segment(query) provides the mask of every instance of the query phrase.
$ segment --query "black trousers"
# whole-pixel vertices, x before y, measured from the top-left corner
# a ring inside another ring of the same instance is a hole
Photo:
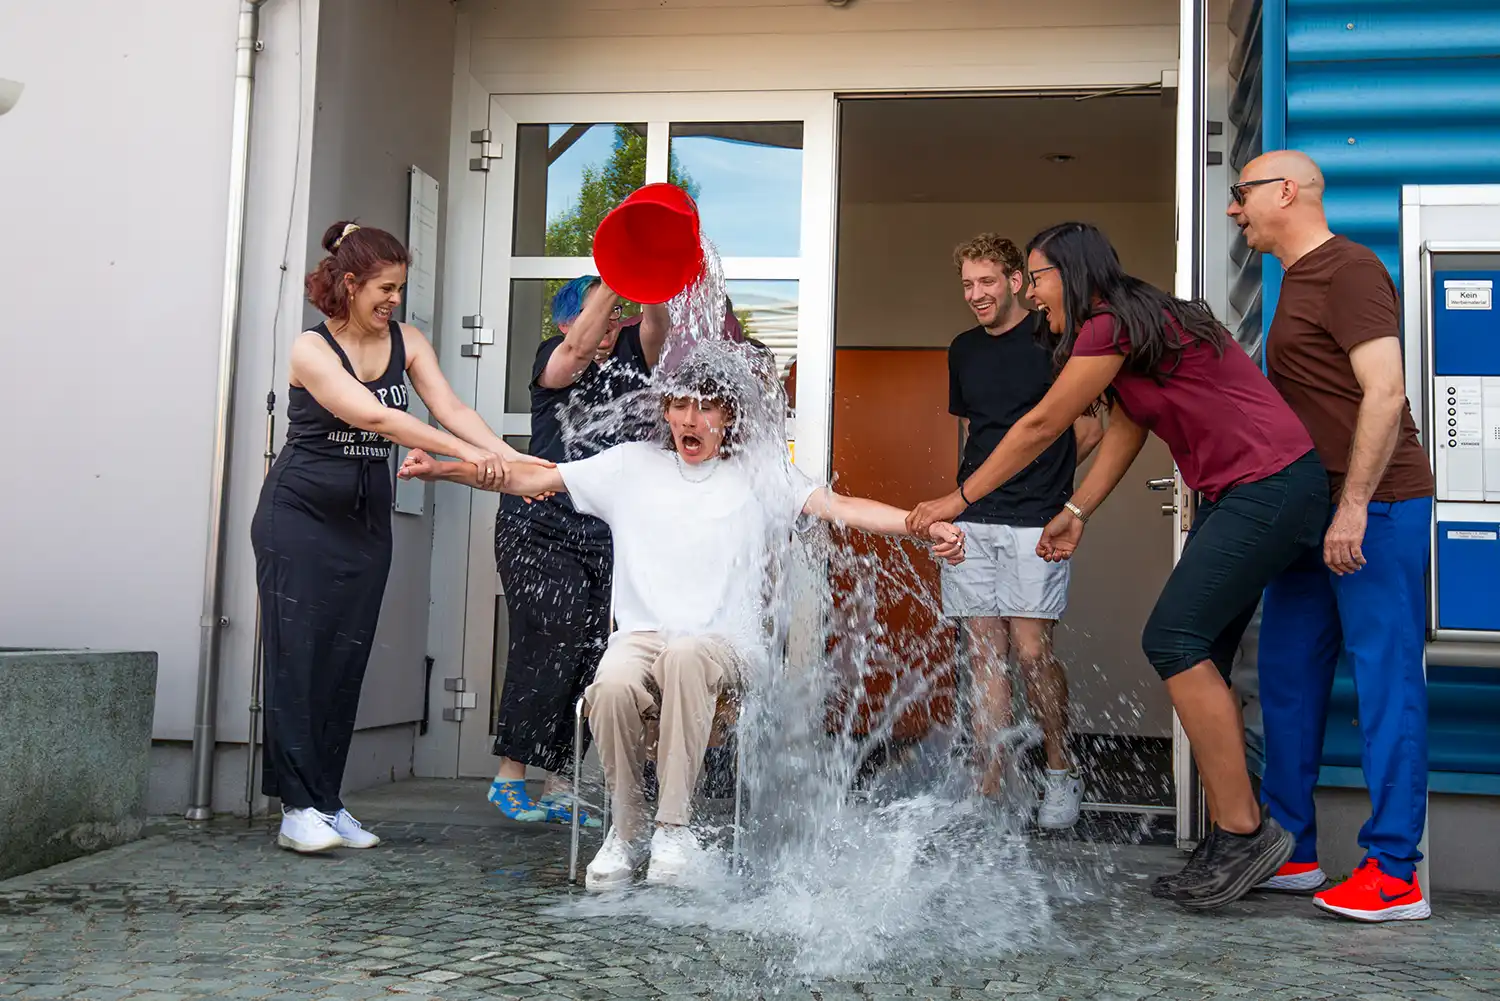
[[[508,654],[493,753],[562,775],[571,775],[576,702],[592,679],[607,642],[610,627],[612,544],[606,525],[553,500],[534,505],[537,510],[519,510],[509,497],[496,520],[496,559],[506,598],[509,625]],[[585,750],[589,736],[585,727]]]
[[[390,489],[383,465],[294,456],[295,461],[278,464],[267,479],[252,524],[263,641],[264,719],[262,791],[289,808],[315,808],[330,815],[342,809],[341,786],[391,560]]]
[[[1144,630],[1142,643],[1146,657],[1164,680],[1210,659],[1228,683],[1233,659],[1267,584],[1310,550],[1320,547],[1329,515],[1329,486],[1327,472],[1313,451],[1281,470],[1260,480],[1235,486],[1215,501],[1200,505],[1181,557],[1166,584]]]

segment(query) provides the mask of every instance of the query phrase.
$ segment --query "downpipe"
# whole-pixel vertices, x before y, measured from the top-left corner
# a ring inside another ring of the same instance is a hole
[[[240,0],[233,106],[226,247],[221,310],[217,405],[210,499],[210,518],[202,606],[190,804],[185,817],[196,822],[211,819],[222,633],[229,620],[224,616],[222,596],[226,508],[241,291],[241,278],[248,179],[248,163],[255,56],[258,49],[259,10],[265,0]]]

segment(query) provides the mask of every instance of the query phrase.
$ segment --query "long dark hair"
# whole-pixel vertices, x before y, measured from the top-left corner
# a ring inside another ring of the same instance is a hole
[[[1070,222],[1052,226],[1033,237],[1025,251],[1040,250],[1057,269],[1064,291],[1064,331],[1054,336],[1053,367],[1059,371],[1071,355],[1080,328],[1092,315],[1107,314],[1114,316],[1128,340],[1126,370],[1162,382],[1175,367],[1184,349],[1193,341],[1205,342],[1221,356],[1231,337],[1215,316],[1204,300],[1182,300],[1124,272],[1114,247],[1100,229],[1085,223]]]

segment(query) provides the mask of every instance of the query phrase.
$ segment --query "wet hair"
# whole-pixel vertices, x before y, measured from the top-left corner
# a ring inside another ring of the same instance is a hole
[[[554,294],[551,304],[551,317],[554,325],[571,324],[581,314],[587,294],[601,283],[601,278],[591,275],[585,275],[567,282]]]
[[[410,264],[410,255],[401,241],[386,231],[371,227],[361,227],[350,221],[335,222],[325,233],[321,243],[327,254],[305,278],[307,301],[329,318],[340,318],[347,315],[349,308],[349,288],[343,276],[352,273],[356,287],[373,279],[386,266]]]
[[[957,247],[953,254],[954,265],[960,272],[965,261],[990,261],[1000,264],[1006,276],[1024,271],[1024,257],[1014,243],[993,233],[983,233]]]
[[[1128,371],[1163,382],[1175,367],[1183,351],[1194,341],[1206,343],[1221,355],[1231,337],[1204,300],[1182,300],[1124,272],[1115,249],[1105,235],[1093,225],[1071,222],[1053,226],[1034,236],[1027,246],[1027,254],[1040,250],[1056,269],[1063,288],[1064,328],[1061,335],[1052,335],[1054,369],[1059,371],[1068,360],[1083,323],[1095,315],[1112,315],[1128,341],[1125,366]]]
[[[704,352],[692,352],[677,368],[661,387],[661,403],[664,417],[674,401],[688,399],[696,401],[700,406],[715,405],[725,412],[724,434],[719,451],[719,458],[727,458],[737,451],[739,444],[735,426],[739,410],[737,395],[730,380],[714,370]],[[662,446],[668,451],[676,451],[675,441],[669,430]]]

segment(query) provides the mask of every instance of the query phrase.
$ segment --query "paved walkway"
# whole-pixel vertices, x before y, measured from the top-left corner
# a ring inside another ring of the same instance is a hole
[[[446,999],[509,998],[603,1001],[634,998],[837,999],[904,997],[954,999],[1169,999],[1244,998],[1475,999],[1500,997],[1500,899],[1443,895],[1430,922],[1400,926],[1360,927],[1320,914],[1305,900],[1259,896],[1212,915],[1192,915],[1148,897],[1148,878],[1181,864],[1173,850],[1156,848],[1090,849],[1094,876],[1106,891],[1059,896],[1047,941],[1014,948],[1001,941],[982,961],[937,958],[812,980],[787,973],[786,946],[774,926],[757,935],[654,923],[640,909],[612,911],[582,897],[565,879],[566,829],[503,824],[484,803],[481,783],[409,782],[365,796],[352,805],[387,842],[382,849],[306,859],[277,850],[266,825],[222,820],[202,830],[167,820],[136,844],[0,883],[0,998],[159,1001],[200,997],[365,999],[417,994]],[[1044,846],[1044,868],[1083,848]]]

